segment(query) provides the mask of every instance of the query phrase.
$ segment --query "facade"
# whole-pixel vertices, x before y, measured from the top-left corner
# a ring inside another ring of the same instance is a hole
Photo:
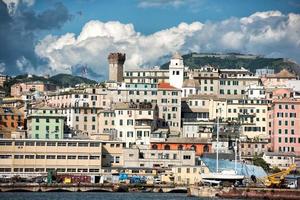
[[[263,159],[271,166],[269,167],[273,168],[277,167],[282,170],[287,168],[296,161],[295,160],[296,157],[294,153],[282,153],[270,152],[266,152],[265,154],[264,152]]]
[[[271,138],[271,147],[273,151],[278,152],[294,152],[298,154],[300,153],[300,100],[287,96],[290,94],[289,90],[280,89],[276,91],[276,93],[278,98],[273,100],[272,105],[269,111],[268,131]]]
[[[202,180],[201,175],[202,174],[204,174],[209,173],[209,169],[203,164],[200,166],[188,166],[184,165],[180,166],[173,166],[172,169],[172,177],[174,177],[174,183],[178,185],[191,185],[200,184],[198,183]]]
[[[184,72],[185,68],[183,63],[183,59],[181,55],[177,52],[173,55],[173,56],[170,61],[169,70],[169,81],[170,85],[176,88],[181,89],[182,89],[182,87],[184,79]]]
[[[151,149],[156,150],[191,150],[195,151],[195,155],[198,156],[200,156],[207,152],[211,152],[211,142],[207,141],[209,140],[190,138],[169,138],[165,141],[157,142],[151,142]]]
[[[247,137],[252,139],[257,137],[260,138],[268,138],[269,136],[267,132],[268,106],[269,101],[265,100],[250,100],[239,99],[235,100],[227,100],[227,109],[222,113],[226,114],[226,118],[228,121],[240,123],[241,127],[241,135],[247,136]]]
[[[111,138],[122,141],[126,143],[126,147],[130,147],[134,145],[150,145],[150,137],[152,132],[157,129],[158,112],[158,108],[156,104],[146,103],[143,102],[139,103],[133,103],[117,103],[112,106],[112,111],[108,110],[108,111],[105,110],[99,113],[99,132],[107,133]]]
[[[4,107],[0,108],[0,138],[11,138],[11,136],[12,132],[13,132],[26,129],[26,121],[24,115],[24,107],[17,109],[18,108],[7,107]]]
[[[287,82],[292,80],[296,80],[297,78],[297,76],[296,75],[289,72],[288,70],[284,69],[279,72],[275,74],[267,74],[261,77],[262,84],[267,88],[275,88],[286,87]]]
[[[270,150],[268,146],[269,146],[268,140],[243,140],[245,141],[241,141],[240,145],[240,149],[242,158],[249,159],[253,158],[254,156],[258,156],[262,155]]]
[[[124,149],[123,156],[124,154],[124,167],[135,167],[158,168],[170,168],[173,166],[183,166],[181,165],[195,166],[195,151],[191,150],[169,150],[147,149],[143,149],[131,148],[129,149]]]
[[[101,157],[102,153],[101,146],[102,145],[100,141],[86,140],[34,140],[30,139],[12,140],[7,139],[0,141],[0,158],[1,160],[0,173],[4,173],[7,175],[11,174],[28,175],[46,174],[50,170],[57,170],[58,173],[67,173],[90,174],[99,174],[101,167]]]
[[[215,95],[219,94],[219,78],[220,74],[219,73],[219,69],[215,67],[211,66],[207,65],[209,66],[202,66],[201,68],[197,69],[190,69],[188,73],[188,75],[193,77],[193,79],[198,81],[200,85],[200,87],[198,91],[199,94],[206,95]]]
[[[22,94],[30,92],[39,91],[39,92],[52,91],[56,90],[56,86],[52,84],[48,83],[38,82],[39,81],[35,82],[31,82],[21,83],[17,83],[11,86],[11,96],[14,97],[20,97]]]
[[[250,85],[245,88],[245,97],[248,99],[266,99],[266,93],[264,87],[265,86],[259,85]]]
[[[125,143],[121,141],[103,141],[102,144],[102,166],[105,168],[122,168],[124,165],[124,156],[123,151],[125,147]]]
[[[10,79],[10,77],[6,75],[0,74],[0,87],[3,87],[5,82]]]
[[[252,85],[260,85],[260,80],[258,76],[256,76],[249,71],[243,68],[239,69],[220,69],[220,74],[219,85],[220,83],[219,89],[219,93],[220,97],[228,99],[236,99],[241,98],[244,96],[246,87]]]
[[[126,57],[126,55],[121,53],[110,53],[108,57],[109,67],[109,80],[120,82],[124,81],[123,80],[123,67]]]
[[[146,83],[126,83],[114,89],[113,88],[109,90],[110,95],[109,96],[110,102],[120,102],[127,103],[131,102],[138,103],[145,102],[157,104],[158,108],[158,127],[163,128],[169,129],[170,133],[176,136],[180,136],[181,128],[181,90],[174,87],[167,83],[152,84]]]
[[[63,139],[64,137],[64,131],[65,117],[58,113],[58,110],[53,108],[47,107],[42,107],[37,109],[33,109],[27,118],[28,118],[27,124],[28,128],[28,137],[34,139]]]
[[[147,69],[134,69],[126,70],[124,73],[124,82],[127,83],[144,83],[151,84],[164,83],[164,82],[168,83],[169,81],[169,70],[159,69],[159,67],[153,67],[155,68]]]

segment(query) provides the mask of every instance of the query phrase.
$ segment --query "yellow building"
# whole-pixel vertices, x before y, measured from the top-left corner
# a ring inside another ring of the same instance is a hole
[[[120,152],[123,150],[116,150],[123,148],[122,143],[113,141],[102,143],[102,141],[90,140],[60,140],[16,139],[17,140],[9,139],[2,139],[0,142],[0,173],[11,174],[20,174],[18,175],[27,174],[44,174],[49,170],[55,169],[59,173],[66,173],[95,174],[99,174],[101,171],[102,160],[104,163],[109,162],[113,165],[122,165],[123,161]],[[111,151],[112,155],[108,156]]]

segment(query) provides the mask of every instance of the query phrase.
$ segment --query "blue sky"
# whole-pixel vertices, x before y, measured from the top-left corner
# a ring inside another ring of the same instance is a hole
[[[150,34],[160,30],[175,26],[182,22],[190,23],[195,21],[206,22],[211,21],[211,22],[223,20],[232,17],[237,17],[239,18],[251,15],[252,13],[273,10],[278,10],[285,14],[292,12],[295,13],[300,13],[300,0],[186,0],[181,4],[176,6],[168,3],[168,0],[159,0],[154,2],[161,2],[156,5],[142,6],[142,2],[152,2],[151,0],[146,1],[132,0],[66,0],[60,1],[48,0],[38,0],[34,5],[35,9],[40,11],[48,8],[56,2],[62,2],[69,10],[74,17],[71,21],[67,22],[62,28],[63,29],[51,31],[56,34],[61,34],[67,32],[73,32],[77,34],[81,31],[82,26],[88,21],[97,19],[104,22],[111,21],[119,21],[123,23],[132,23],[137,31],[146,34]]]
[[[110,52],[121,52],[126,54],[125,68],[146,68],[161,64],[167,61],[172,53],[178,51],[183,54],[191,52],[232,52],[261,55],[267,57],[277,57],[290,59],[300,64],[300,0],[0,0],[0,42],[3,47],[0,51],[0,72],[12,75],[23,73],[48,74],[65,73],[80,74],[82,66],[88,66],[89,77],[99,80],[106,78],[108,73],[107,56]]]

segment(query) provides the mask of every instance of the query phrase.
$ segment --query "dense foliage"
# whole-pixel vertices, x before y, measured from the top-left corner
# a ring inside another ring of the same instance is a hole
[[[299,65],[293,62],[286,60],[282,58],[266,58],[258,56],[253,56],[248,58],[241,54],[228,54],[225,56],[220,56],[220,54],[214,54],[217,56],[208,56],[205,54],[190,53],[190,54],[183,55],[184,62],[185,66],[189,66],[191,68],[199,68],[205,65],[210,65],[215,66],[221,68],[239,68],[243,67],[253,72],[257,69],[264,68],[275,69],[275,73],[279,71],[283,68],[287,69],[300,75],[300,69]],[[161,66],[162,69],[168,69],[169,62]]]

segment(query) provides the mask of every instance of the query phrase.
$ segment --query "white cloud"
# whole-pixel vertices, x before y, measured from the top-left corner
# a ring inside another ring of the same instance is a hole
[[[0,73],[3,73],[5,71],[6,67],[5,63],[3,62],[1,62],[0,65]]]
[[[32,6],[35,2],[35,0],[2,0],[6,5],[10,15],[14,15],[19,5],[19,4],[23,4],[27,6]]]
[[[300,63],[300,15],[292,13],[285,15],[278,11],[270,11],[255,13],[248,17],[240,18],[232,18],[218,22],[210,22],[203,24],[200,22],[194,22],[190,24],[182,23],[175,27],[159,31],[149,35],[144,35],[135,31],[133,24],[124,24],[115,21],[106,23],[95,20],[86,23],[77,37],[73,32],[60,36],[47,35],[36,47],[36,54],[49,60],[49,67],[52,72],[71,72],[71,66],[81,63],[86,64],[97,73],[107,75],[107,55],[113,51],[125,52],[127,56],[125,65],[126,69],[157,65],[164,61],[167,56],[176,51],[183,53],[194,51],[199,52],[220,52],[233,51],[237,52],[258,54],[272,57],[277,56],[292,58]]]

